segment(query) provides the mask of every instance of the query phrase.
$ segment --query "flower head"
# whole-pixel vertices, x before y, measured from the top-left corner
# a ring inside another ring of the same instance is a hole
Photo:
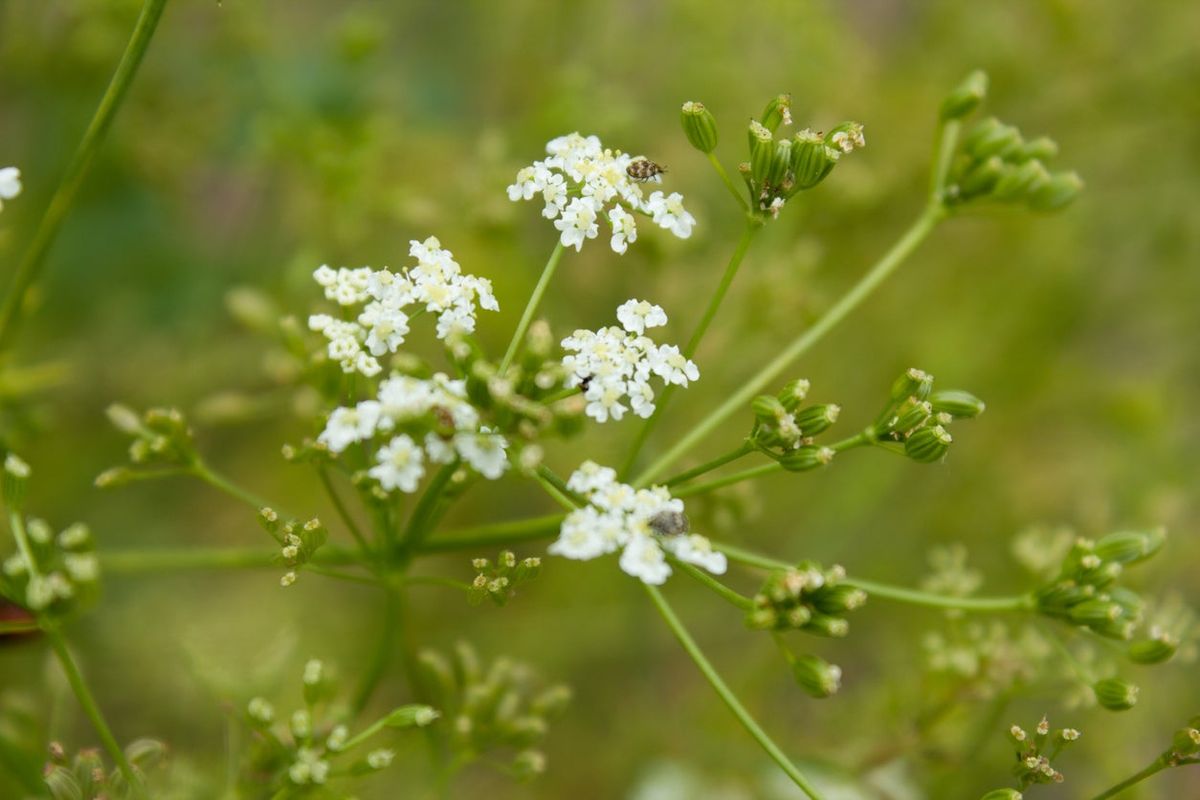
[[[617,253],[624,253],[637,236],[636,212],[650,216],[654,223],[682,238],[689,238],[695,220],[682,206],[682,196],[676,192],[665,198],[662,192],[655,192],[646,199],[642,187],[643,182],[660,182],[663,169],[644,158],[604,148],[598,137],[572,133],[555,139],[547,144],[547,157],[519,170],[515,182],[506,189],[511,201],[542,200],[543,216],[553,220],[563,246],[580,250],[585,240],[598,237],[600,221],[607,221],[611,229],[610,247]]]
[[[649,382],[652,375],[657,376],[665,383],[685,386],[699,378],[698,367],[673,345],[658,346],[644,334],[647,329],[666,325],[667,317],[662,307],[640,300],[632,299],[618,307],[617,316],[623,327],[610,326],[596,331],[578,330],[560,343],[568,353],[561,361],[569,374],[567,386],[585,386],[586,413],[599,422],[620,418],[630,409],[639,417],[648,418],[655,410],[654,393]]]
[[[0,209],[2,209],[4,200],[10,200],[18,196],[21,192],[23,187],[20,178],[20,170],[15,167],[5,167],[0,169]]]
[[[694,564],[714,574],[723,574],[727,566],[725,555],[714,550],[706,537],[688,532],[683,503],[662,487],[640,489],[618,482],[614,470],[586,460],[567,481],[568,488],[588,499],[589,505],[568,514],[562,524],[559,537],[549,548],[549,553],[579,560],[586,560],[621,550],[619,564],[622,570],[648,584],[661,585],[672,573],[667,554],[683,562]]]

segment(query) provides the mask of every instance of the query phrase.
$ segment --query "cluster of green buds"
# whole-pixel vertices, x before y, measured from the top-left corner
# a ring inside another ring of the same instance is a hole
[[[781,94],[770,100],[758,120],[751,120],[748,130],[749,159],[738,166],[749,193],[751,210],[760,217],[776,217],[786,202],[800,191],[813,188],[827,177],[842,156],[864,146],[863,126],[856,122],[845,122],[824,133],[807,128],[791,136],[780,134],[780,127],[792,126],[791,95]],[[711,156],[719,140],[715,119],[710,111],[701,103],[692,101],[684,104],[681,111],[682,126],[689,142],[697,149]]]
[[[987,792],[980,800],[1021,800],[1023,791],[1030,786],[1063,782],[1065,776],[1050,763],[1063,749],[1079,739],[1081,734],[1077,729],[1069,728],[1051,730],[1048,720],[1044,716],[1031,734],[1016,724],[1009,729],[1008,735],[1016,750],[1016,761],[1014,772],[1020,789],[1002,788]]]
[[[826,569],[814,561],[803,561],[793,568],[773,571],[752,599],[753,607],[746,615],[746,625],[754,629],[780,631],[801,630],[818,635],[839,638],[848,635],[849,624],[845,617],[846,613],[861,607],[867,601],[867,592],[843,582],[846,572],[839,564]]]
[[[1064,559],[1057,578],[1035,591],[1034,598],[1041,613],[1073,625],[1086,628],[1103,637],[1119,640],[1130,640],[1141,621],[1144,603],[1137,593],[1125,587],[1116,585],[1126,566],[1145,560],[1160,550],[1165,540],[1165,532],[1160,529],[1146,532],[1118,532],[1107,535],[1096,541],[1078,538]],[[1168,659],[1175,649],[1162,637],[1146,640],[1153,644],[1139,644],[1131,654],[1138,662],[1151,663]]]
[[[148,468],[186,468],[194,465],[197,458],[193,434],[182,412],[174,408],[153,408],[140,415],[127,406],[115,404],[107,408],[107,416],[117,429],[133,437],[128,451],[133,467],[114,467],[100,474],[95,481],[97,486],[103,488],[119,486],[155,474]]]
[[[893,383],[889,401],[867,433],[876,441],[903,443],[903,453],[918,463],[932,463],[941,460],[946,454],[953,440],[948,428],[954,420],[975,418],[985,410],[985,404],[972,394],[961,390],[933,391],[934,377],[919,369],[910,368]]]
[[[827,465],[835,455],[835,449],[815,444],[815,438],[831,427],[838,419],[841,409],[837,404],[803,404],[811,387],[808,380],[797,379],[787,383],[777,395],[761,395],[755,398],[752,404],[755,420],[748,440],[752,445],[790,471],[805,471]]]
[[[966,135],[952,164],[942,200],[951,209],[981,201],[1011,204],[1022,204],[1035,211],[1053,211],[1069,205],[1082,190],[1083,182],[1074,171],[1050,171],[1044,163],[1057,156],[1058,145],[1051,139],[1045,136],[1026,140],[1018,129],[991,117],[977,123]],[[941,111],[942,121],[958,121],[975,110],[985,97],[987,86],[986,74],[977,71],[968,76],[944,101]]]
[[[1,484],[4,503],[8,511],[16,548],[0,562],[0,596],[36,615],[65,617],[89,598],[97,589],[100,571],[90,530],[82,523],[76,523],[57,533],[44,519],[26,517],[22,514],[30,471],[28,464],[10,452],[4,459]]]
[[[434,651],[422,651],[419,656],[422,679],[435,701],[445,709],[450,720],[449,743],[456,753],[456,763],[465,764],[480,759],[499,765],[518,779],[530,779],[544,772],[546,764],[545,754],[536,747],[547,735],[550,718],[560,713],[571,699],[567,686],[538,687],[530,668],[501,657],[485,669],[470,644],[459,642],[450,659]]]
[[[125,800],[141,796],[128,782],[120,770],[107,768],[99,751],[92,749],[81,750],[73,756],[69,756],[61,744],[53,741],[49,746],[49,758],[43,773],[43,780],[53,800]],[[125,757],[137,777],[144,782],[146,771],[162,763],[165,758],[167,747],[161,742],[149,738],[132,741],[124,750]]]
[[[472,566],[478,573],[472,582],[468,596],[471,605],[479,605],[485,598],[489,599],[498,606],[503,606],[515,595],[518,587],[539,576],[541,567],[541,559],[537,557],[529,557],[519,560],[512,551],[506,550],[500,552],[495,561],[485,558],[472,559]]]
[[[322,662],[314,659],[307,662],[303,672],[303,706],[285,719],[279,718],[273,705],[262,697],[254,697],[245,707],[244,720],[254,734],[241,779],[243,794],[285,799],[328,795],[314,793],[333,779],[358,777],[379,771],[391,765],[396,751],[385,747],[362,751],[362,746],[385,730],[428,726],[438,718],[439,712],[427,705],[408,705],[399,707],[352,735],[347,726],[340,721],[341,714],[331,711],[330,701],[336,694],[336,682]]]
[[[258,517],[259,524],[280,544],[280,558],[286,569],[280,580],[280,586],[289,587],[297,581],[297,573],[303,566],[311,561],[318,549],[328,541],[328,531],[317,517],[302,523],[296,520],[282,521],[276,511],[268,507],[260,509]]]

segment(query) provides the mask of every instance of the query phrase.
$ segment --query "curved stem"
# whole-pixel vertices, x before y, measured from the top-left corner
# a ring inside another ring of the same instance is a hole
[[[748,222],[730,259],[715,292],[683,351],[683,356],[689,359],[693,357],[708,328],[715,317],[738,271],[754,235],[761,227],[761,223],[751,217]],[[657,401],[654,411],[641,427],[619,472],[623,476],[627,475],[632,469],[650,434],[661,418],[665,408],[678,387],[673,383],[664,388]]]
[[[811,800],[821,800],[821,796],[815,788],[766,733],[745,708],[713,667],[672,609],[658,588],[648,584],[643,584],[659,612],[685,650],[717,693],[751,735],[782,770]]]
[[[366,538],[350,513],[332,482],[327,469],[323,466],[318,466],[317,470],[320,480],[336,511],[352,536],[358,544],[364,555],[370,559],[372,550]]]
[[[749,214],[751,210],[747,201],[732,180],[724,167],[714,153],[710,152],[706,156],[726,187],[744,212]]]
[[[507,371],[520,348],[528,329],[565,249],[560,240],[555,246],[528,301],[521,318],[498,369],[498,375],[502,377]]]
[[[44,632],[54,652],[80,705],[94,728],[102,744],[133,791],[136,797],[143,798],[147,796],[140,778],[128,760],[112,733],[74,660],[60,631],[54,625],[45,625]]]
[[[130,39],[96,111],[40,222],[36,233],[14,275],[0,308],[0,353],[6,348],[14,332],[26,293],[37,278],[64,219],[69,211],[144,56],[166,4],[166,0],[145,0]]]
[[[663,486],[670,487],[689,481],[755,451],[755,446],[747,440],[737,448],[710,461],[676,475],[664,481]]]
[[[451,463],[443,465],[430,482],[413,511],[400,544],[402,560],[406,559],[421,543],[429,533],[430,523],[434,518],[436,508],[446,488],[458,467],[458,460]]]
[[[1119,794],[1125,790],[1137,784],[1169,766],[1169,765],[1161,756],[1143,769],[1095,796],[1092,800],[1106,800]]]
[[[928,236],[946,214],[941,204],[929,204],[902,236],[849,291],[812,326],[797,337],[771,361],[750,378],[721,405],[687,433],[671,448],[640,474],[634,482],[635,486],[644,486],[672,465],[729,417],[746,409],[752,398],[781,375],[797,359],[819,341],[877,288]]]
[[[263,499],[238,486],[223,475],[213,470],[201,460],[197,460],[191,467],[190,473],[204,482],[259,511],[268,507],[278,509]]]
[[[782,464],[772,461],[767,463],[752,467],[701,483],[682,487],[674,491],[673,496],[681,498],[706,493],[726,486],[738,483],[765,475],[783,471]]]
[[[711,590],[733,605],[743,610],[751,610],[754,606],[753,601],[729,587],[708,573],[690,564],[672,557],[668,557],[673,565]]]

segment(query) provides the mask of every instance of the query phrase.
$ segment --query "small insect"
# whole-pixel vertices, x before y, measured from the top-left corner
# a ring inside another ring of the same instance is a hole
[[[631,162],[626,169],[627,175],[632,179],[638,182],[645,182],[653,180],[659,180],[659,176],[667,171],[666,168],[654,162],[644,158],[640,158]]]
[[[686,534],[690,527],[688,517],[683,512],[671,511],[661,511],[649,520],[649,526],[657,532],[663,535],[679,535]]]

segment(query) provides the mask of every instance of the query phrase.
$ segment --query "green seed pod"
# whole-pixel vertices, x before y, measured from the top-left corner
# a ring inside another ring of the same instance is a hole
[[[768,630],[775,629],[779,623],[778,615],[774,609],[769,607],[757,608],[749,612],[745,618],[745,623],[748,628],[759,630]]]
[[[940,111],[940,116],[942,120],[960,119],[968,115],[978,107],[986,96],[988,85],[988,79],[986,73],[981,70],[975,70],[968,75],[943,101]]]
[[[1002,788],[993,790],[981,797],[980,800],[1022,800],[1023,796],[1021,792],[1010,788]]]
[[[1050,182],[1050,175],[1040,161],[1029,161],[1017,166],[1006,169],[992,190],[991,196],[998,201],[1014,201],[1028,197],[1030,198]]]
[[[49,768],[43,775],[43,780],[53,800],[86,800],[82,789],[72,772],[64,767],[56,765]]]
[[[849,622],[843,618],[819,612],[815,612],[803,627],[805,631],[819,635],[834,638],[844,638],[849,633]]]
[[[395,708],[384,720],[384,726],[396,728],[404,728],[416,726],[421,727],[427,726],[436,720],[440,715],[438,711],[430,706],[418,704],[413,704]]]
[[[867,602],[868,595],[865,591],[853,586],[842,584],[834,586],[825,586],[813,595],[812,602],[816,609],[826,614],[835,615],[840,615],[859,608]]]
[[[1101,706],[1109,710],[1116,711],[1128,710],[1136,704],[1138,695],[1138,687],[1122,679],[1114,677],[1102,680],[1095,683],[1092,688],[1098,702]]]
[[[1012,154],[1011,159],[1015,164],[1036,159],[1044,162],[1053,158],[1058,155],[1058,146],[1056,142],[1048,137],[1043,136],[1023,144]]]
[[[786,384],[777,396],[785,409],[789,412],[795,412],[806,397],[810,389],[810,382],[805,379],[795,379]]]
[[[891,398],[896,401],[901,401],[913,396],[919,400],[927,400],[931,392],[933,383],[933,377],[927,373],[916,368],[910,368],[894,382],[891,391]]]
[[[769,173],[774,154],[773,139],[771,132],[758,122],[752,120],[749,125],[748,135],[750,158],[751,176],[756,185],[761,185]]]
[[[1195,727],[1186,727],[1177,731],[1173,737],[1172,742],[1172,751],[1185,756],[1192,755],[1200,751],[1200,731]]]
[[[775,142],[774,150],[766,181],[769,185],[777,187],[784,184],[791,162],[792,141],[788,139],[783,139]]]
[[[836,422],[840,414],[840,406],[836,404],[818,404],[798,411],[795,415],[795,421],[805,436],[814,436],[823,432]]]
[[[686,136],[690,144],[699,151],[708,154],[714,151],[718,143],[718,134],[715,119],[711,112],[700,102],[690,101],[683,104],[681,111],[681,123]]]
[[[769,395],[759,395],[752,402],[752,410],[757,420],[761,423],[767,425],[775,425],[788,413],[782,402],[776,397]]]
[[[993,188],[1005,171],[1005,162],[998,156],[992,156],[984,160],[976,163],[959,179],[957,199],[964,201],[991,192]]]
[[[793,191],[809,189],[817,185],[831,172],[837,161],[837,154],[826,146],[822,137],[807,129],[795,135],[791,153],[791,168],[795,183]]]
[[[780,94],[770,100],[766,106],[761,117],[761,124],[773,133],[778,129],[781,124],[790,124],[791,120],[790,110],[791,104],[791,94]]]
[[[907,456],[920,463],[932,463],[941,459],[946,453],[952,441],[950,434],[940,425],[935,425],[917,430],[905,440],[905,452]]]
[[[1135,622],[1124,617],[1113,620],[1106,620],[1093,623],[1088,626],[1094,632],[1104,637],[1120,641],[1127,641],[1131,639],[1136,628]]]
[[[1051,175],[1049,180],[1029,195],[1028,200],[1029,207],[1036,211],[1053,211],[1063,208],[1073,202],[1082,190],[1084,185],[1082,179],[1074,172],[1056,172]]]
[[[1125,564],[1137,563],[1152,556],[1164,546],[1166,534],[1162,528],[1144,532],[1138,531],[1118,532],[1106,535],[1096,542],[1094,553],[1102,559]]]
[[[1108,599],[1093,598],[1074,605],[1068,611],[1069,618],[1078,624],[1089,625],[1094,623],[1098,624],[1118,620],[1122,615],[1122,607]]]
[[[947,413],[956,418],[974,418],[980,415],[985,409],[984,402],[970,393],[960,390],[942,390],[931,394],[928,400],[934,413]]]
[[[1020,147],[1023,142],[1019,130],[1013,126],[1007,125],[994,118],[988,118],[979,123],[964,140],[963,145],[965,151],[977,160],[982,160],[994,155],[999,155]]]
[[[805,445],[787,453],[780,458],[780,463],[785,470],[796,472],[808,471],[827,465],[834,457],[835,451],[829,448],[810,445]]]
[[[804,628],[809,624],[813,617],[813,612],[809,607],[802,605],[798,605],[786,610],[784,617],[784,622],[786,626],[794,629]]]
[[[824,137],[825,143],[836,151],[843,153],[849,153],[856,149],[866,146],[862,123],[847,121],[832,128]]]
[[[1129,659],[1135,663],[1144,664],[1158,664],[1169,660],[1176,652],[1178,643],[1168,636],[1162,635],[1154,638],[1140,640],[1131,644],[1128,651]]]
[[[840,687],[840,682],[842,673],[840,667],[829,663],[814,655],[802,655],[795,658],[791,664],[793,675],[798,684],[806,693],[815,698],[823,698],[828,697],[836,693]]]
[[[915,401],[910,398],[902,403],[891,420],[887,423],[888,430],[903,433],[914,430],[926,422],[933,412],[931,404],[927,401]]]

